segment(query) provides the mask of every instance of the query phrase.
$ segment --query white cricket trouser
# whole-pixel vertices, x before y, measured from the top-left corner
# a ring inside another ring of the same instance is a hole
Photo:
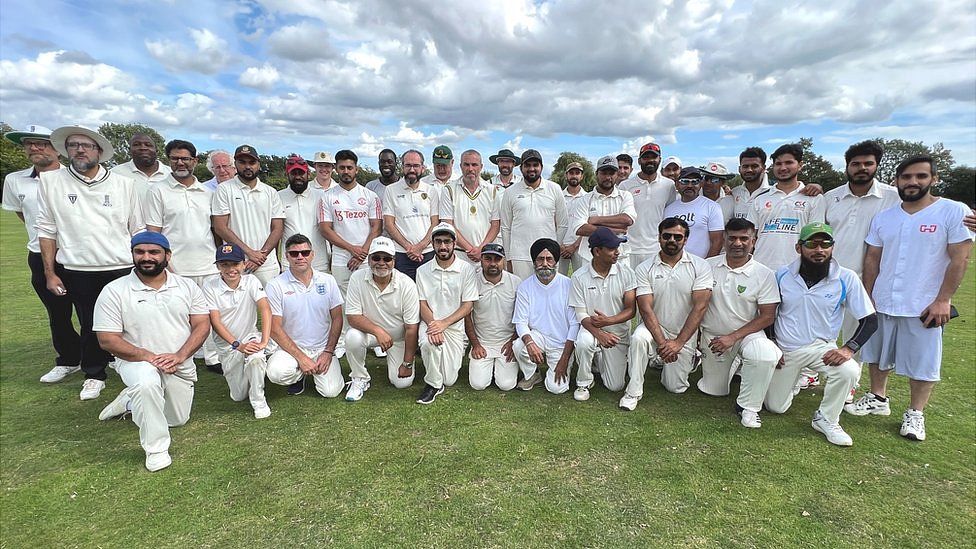
[[[575,345],[574,355],[577,366],[576,385],[582,387],[588,387],[595,381],[591,366],[595,359],[603,384],[611,392],[621,391],[624,387],[630,345],[629,336],[624,336],[616,346],[611,348],[604,348],[600,347],[595,337],[585,328],[580,329]]]
[[[424,382],[437,389],[447,386],[453,386],[456,382],[463,358],[465,343],[465,337],[462,330],[455,328],[449,328],[443,332],[444,338],[443,344],[437,345],[430,343],[427,337],[427,326],[425,322],[421,322],[419,326],[418,340],[425,371]]]
[[[252,407],[267,404],[264,391],[267,360],[264,350],[246,356],[221,340],[216,343],[223,370],[223,376],[227,383],[231,399],[238,402],[248,398]],[[260,341],[260,335],[253,333],[247,335],[241,342]],[[219,339],[219,335],[214,337]]]
[[[778,347],[761,332],[750,334],[735,344],[721,355],[714,354],[709,347],[709,342],[718,335],[702,331],[700,347],[702,355],[702,378],[698,383],[698,389],[704,393],[713,396],[725,396],[729,394],[730,383],[735,371],[733,365],[736,357],[741,358],[740,385],[739,395],[736,400],[737,404],[744,409],[756,412],[760,411],[777,363],[782,354]]]
[[[572,271],[575,272],[579,270],[584,263],[583,259],[578,253],[574,253],[569,259],[564,258],[560,259],[558,265],[558,272],[569,277],[569,268],[572,267]]]
[[[340,290],[341,295],[345,299],[349,281],[353,271],[349,270],[346,263],[344,262],[340,265],[333,263],[331,273],[335,279]],[[345,342],[346,334],[349,329],[349,325],[344,306],[343,311],[343,327],[338,341],[336,347],[336,357],[342,357],[346,351],[346,344]],[[366,262],[363,262],[359,268],[366,268]]]
[[[304,374],[300,369],[297,360],[284,350],[280,349],[272,354],[268,360],[267,367],[267,378],[273,383],[280,385],[290,385],[299,381]],[[333,355],[331,364],[327,372],[323,374],[316,374],[312,375],[317,392],[324,397],[330,398],[338,395],[344,386],[343,378],[338,360]],[[301,351],[314,360],[321,353],[322,349],[313,350],[301,348]]]
[[[203,358],[206,365],[214,365],[220,362],[216,345],[212,338],[217,336],[211,329],[210,337],[206,338],[202,347],[195,353],[194,358]],[[208,279],[214,276],[221,276],[218,274],[210,274],[208,275],[184,276],[192,281],[202,290],[204,282]]]
[[[490,385],[493,379],[497,387],[503,391],[513,390],[517,382],[519,368],[516,361],[508,362],[501,351],[502,345],[493,345],[482,343],[487,354],[486,358],[478,359],[472,358],[469,351],[469,360],[468,369],[470,386],[476,390],[484,390]]]
[[[628,364],[628,372],[630,379],[627,385],[626,394],[631,396],[638,397],[642,396],[646,369],[650,359],[657,358],[657,345],[647,329],[642,322],[631,336]],[[688,379],[693,367],[693,360],[697,343],[696,338],[692,337],[679,352],[676,362],[664,364],[661,377],[662,384],[670,393],[684,393],[690,385]],[[662,331],[668,339],[674,339],[678,334],[672,334],[662,327]]]
[[[115,368],[126,386],[125,390],[129,395],[133,422],[139,427],[140,443],[146,453],[157,453],[167,451],[171,442],[169,428],[184,425],[190,416],[194,391],[194,369],[191,361],[173,374],[165,374],[147,361],[131,362],[116,358]]]
[[[529,331],[531,338],[542,351],[546,358],[547,370],[545,376],[545,387],[550,393],[559,394],[567,392],[571,386],[569,381],[573,366],[573,360],[571,356],[568,364],[566,378],[561,382],[557,383],[555,379],[555,368],[562,355],[565,342],[550,342],[540,333],[534,330]],[[520,369],[525,379],[529,378],[537,372],[537,366],[531,359],[525,344],[520,337],[513,344],[513,351]]]
[[[534,263],[529,260],[515,260],[511,260],[512,266],[512,273],[519,277],[523,281],[535,275]]]
[[[366,368],[366,358],[368,350],[379,345],[375,337],[350,327],[346,334],[346,357],[351,369],[350,379],[361,379],[370,380],[371,378]],[[394,339],[394,343],[387,351],[386,361],[388,372],[388,378],[392,385],[398,389],[403,389],[411,386],[414,380],[414,373],[404,379],[398,376],[399,367],[403,362],[405,350],[405,344],[402,333],[398,334],[390,334]]]
[[[818,340],[795,351],[784,352],[784,366],[774,371],[765,400],[765,408],[773,413],[785,413],[791,406],[793,399],[793,389],[803,368],[808,368],[823,374],[826,378],[820,410],[824,417],[831,422],[838,421],[846,399],[857,381],[860,373],[860,366],[853,358],[838,366],[826,366],[821,359],[827,352],[838,348],[835,342]]]
[[[659,250],[647,253],[636,253],[631,249],[630,258],[630,265],[632,269],[636,271],[637,268],[640,264],[649,259],[659,252]]]
[[[262,265],[252,273],[258,278],[262,285],[262,287],[266,287],[269,282],[281,273],[281,268],[279,263],[274,254],[270,254]]]

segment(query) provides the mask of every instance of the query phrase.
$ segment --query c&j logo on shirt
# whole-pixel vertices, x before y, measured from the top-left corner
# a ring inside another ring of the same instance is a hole
[[[935,224],[927,225],[924,224],[919,226],[919,231],[923,233],[935,233],[938,229],[938,225]]]
[[[325,295],[326,293],[326,288],[325,284],[316,284],[316,290],[319,295]]]
[[[21,202],[24,200],[25,196],[24,194],[18,194],[17,197],[18,201],[22,201]]]

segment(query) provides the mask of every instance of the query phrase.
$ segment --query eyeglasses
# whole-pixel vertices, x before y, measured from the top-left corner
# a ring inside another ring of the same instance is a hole
[[[817,248],[826,249],[831,249],[834,245],[834,240],[807,240],[800,243],[804,248],[812,250]]]
[[[386,263],[389,262],[393,262],[394,258],[390,256],[384,255],[372,255],[369,259],[375,262],[382,262]]]
[[[303,166],[307,165],[307,162],[298,160],[296,159],[290,159],[286,161],[286,165],[292,166],[294,165],[298,165]]]
[[[42,149],[46,148],[52,144],[48,141],[42,140],[28,140],[26,139],[21,141],[21,145],[25,148],[35,148]]]
[[[235,166],[229,165],[215,165],[213,166],[214,170],[230,170]]]
[[[701,183],[701,179],[690,178],[686,178],[684,179],[680,179],[679,178],[678,183],[682,185],[697,185]]]
[[[69,142],[65,145],[66,149],[70,149],[87,151],[95,150],[93,149],[97,146],[95,143],[75,142]]]
[[[405,169],[415,169],[419,170],[423,168],[423,164],[404,164],[401,166]]]
[[[290,250],[286,252],[290,258],[298,258],[299,256],[304,257],[308,257],[312,254],[312,250]]]
[[[172,164],[181,163],[189,163],[196,159],[193,157],[172,157],[173,156],[169,157],[169,159]]]
[[[668,241],[673,240],[676,242],[682,242],[685,238],[684,234],[667,233],[661,233],[660,236],[662,240]]]

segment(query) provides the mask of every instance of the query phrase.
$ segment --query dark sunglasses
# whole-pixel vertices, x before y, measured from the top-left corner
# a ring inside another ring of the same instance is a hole
[[[683,241],[685,238],[685,236],[681,234],[667,233],[661,233],[660,236],[662,239],[668,241],[673,240],[677,242]]]
[[[372,255],[371,257],[370,255],[370,260],[374,261],[375,262],[391,262],[395,259],[394,258],[386,255]]]
[[[308,257],[312,254],[312,250],[288,250],[287,253],[289,257],[296,258],[300,256],[303,257]]]
[[[812,250],[817,248],[828,249],[832,248],[834,245],[834,240],[822,240],[818,241],[812,240],[807,240],[800,243],[804,248]]]
[[[691,178],[683,178],[685,179],[680,179],[679,178],[678,183],[682,185],[697,185],[701,183],[701,179]]]

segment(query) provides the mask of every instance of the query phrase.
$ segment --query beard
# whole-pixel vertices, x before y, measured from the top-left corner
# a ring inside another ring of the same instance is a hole
[[[556,268],[546,267],[537,267],[535,270],[536,275],[542,282],[547,283],[554,279],[556,272]]]
[[[917,193],[913,195],[907,195],[906,193],[907,189],[898,188],[898,194],[902,201],[909,202],[914,202],[919,200],[928,195],[932,184],[930,184],[919,189]]]
[[[189,170],[184,168],[173,170],[173,175],[177,178],[181,179],[189,177],[193,173]]]
[[[535,174],[530,176],[530,175],[523,174],[523,177],[526,182],[530,184],[533,184],[540,180],[541,176],[541,174]]]
[[[339,181],[341,184],[348,185],[355,181],[355,177],[350,174],[343,173],[338,176]]]
[[[371,268],[371,273],[376,277],[381,278],[385,278],[389,276],[392,272],[392,268],[384,266],[378,265],[372,265]]]
[[[165,259],[159,262],[151,261],[144,261],[137,264],[136,269],[139,274],[150,277],[155,277],[162,273],[168,266],[168,260]]]
[[[257,177],[257,173],[254,169],[247,168],[239,172],[240,179],[247,181],[253,181]]]
[[[89,161],[83,158],[77,157],[71,159],[71,165],[73,169],[77,172],[82,173],[86,172],[94,168],[98,165],[98,160],[93,160]]]
[[[300,181],[296,180],[296,181],[289,182],[289,188],[296,194],[302,194],[308,187],[308,181]]]

